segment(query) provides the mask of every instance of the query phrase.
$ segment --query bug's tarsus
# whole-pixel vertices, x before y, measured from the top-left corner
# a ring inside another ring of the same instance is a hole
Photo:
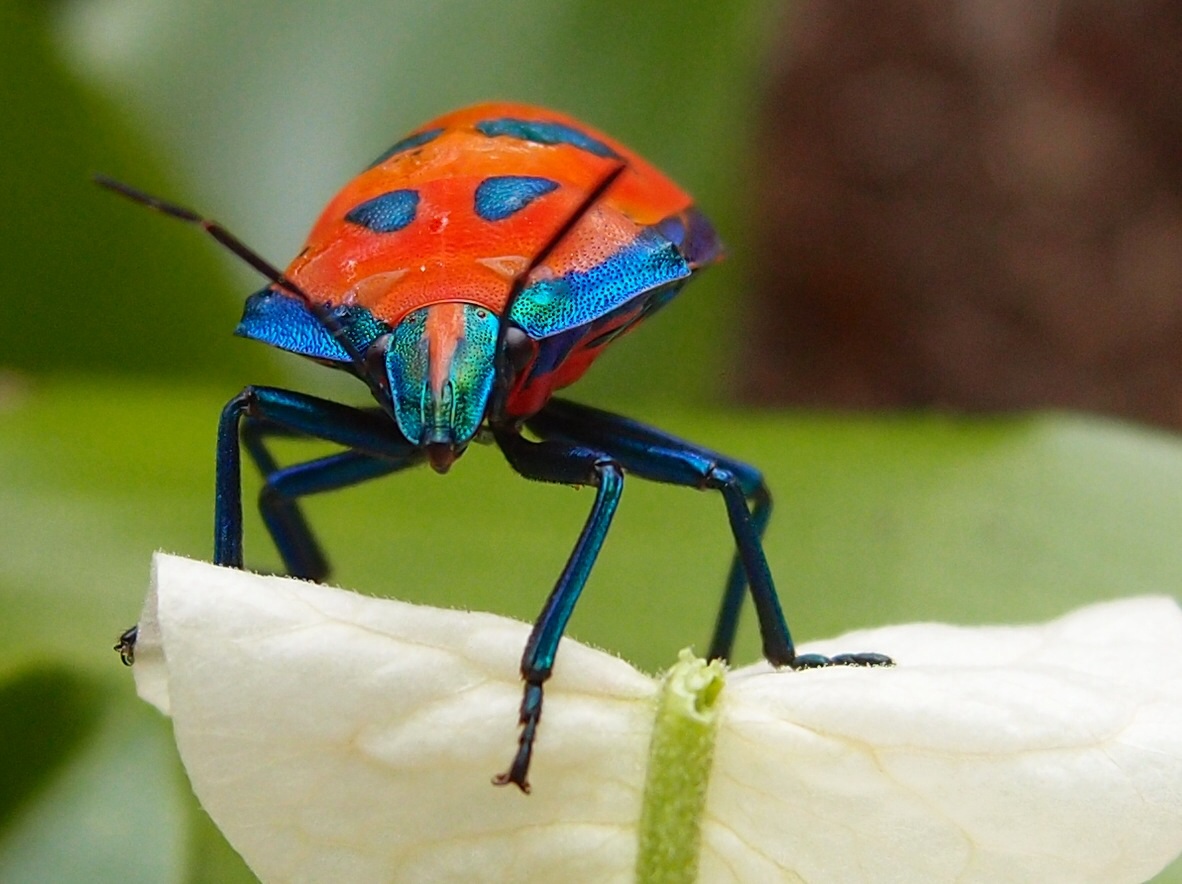
[[[133,665],[135,661],[135,652],[138,635],[138,625],[129,628],[122,633],[119,638],[113,649],[119,653],[121,660],[124,665],[129,667]]]
[[[520,708],[519,721],[520,732],[517,751],[508,770],[493,777],[492,782],[496,786],[516,785],[523,794],[530,794],[531,787],[527,779],[538,725],[540,721],[543,693],[543,681],[527,681],[525,690]]]

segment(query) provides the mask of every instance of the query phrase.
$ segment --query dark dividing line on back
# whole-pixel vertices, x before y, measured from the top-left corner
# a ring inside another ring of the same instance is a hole
[[[513,302],[523,289],[530,273],[545,261],[585,215],[628,167],[626,162],[620,160],[576,208],[563,224],[543,246],[529,263],[515,278],[510,290],[506,308],[506,317]]]
[[[511,286],[499,327],[496,357],[496,375],[502,386],[499,394],[502,399],[509,392],[503,388],[504,370],[504,342],[512,306],[523,290],[530,273],[545,261],[628,167],[627,161],[619,160],[575,209],[549,240],[538,251],[523,270],[518,273]],[[505,404],[502,400],[498,405],[498,409]]]

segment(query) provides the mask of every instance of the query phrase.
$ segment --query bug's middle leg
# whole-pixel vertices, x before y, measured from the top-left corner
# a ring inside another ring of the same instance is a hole
[[[292,499],[280,500],[260,492],[259,506],[263,519],[281,555],[289,575],[319,582],[327,577],[330,567],[298,504]],[[282,470],[271,453],[267,440],[275,436],[289,438],[297,435],[291,429],[247,415],[240,420],[240,440],[266,482]]]
[[[726,657],[732,644],[744,581],[749,585],[758,619],[764,657],[774,665],[800,669],[831,665],[889,665],[889,658],[875,653],[845,654],[830,658],[814,654],[797,656],[760,539],[770,514],[770,496],[757,469],[622,416],[564,400],[553,400],[527,423],[530,429],[545,437],[557,437],[599,448],[617,459],[629,471],[654,481],[721,492],[737,549],[711,649],[711,656]]]
[[[730,660],[737,633],[742,603],[748,587],[747,572],[741,555],[736,550],[728,575],[714,630],[706,658],[726,660]],[[752,529],[761,549],[764,535],[772,512],[772,499],[769,490],[759,473],[752,470],[752,475],[744,477],[741,473],[737,474],[741,480],[746,478],[744,493],[751,506],[750,516]]]

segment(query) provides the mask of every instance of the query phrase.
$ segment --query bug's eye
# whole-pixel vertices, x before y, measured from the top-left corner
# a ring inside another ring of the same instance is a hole
[[[384,333],[374,340],[366,350],[364,356],[364,370],[369,377],[375,379],[381,388],[388,389],[388,380],[386,370],[386,356],[391,344],[392,336]]]
[[[533,361],[536,355],[538,347],[537,342],[521,329],[513,325],[507,325],[504,337],[504,364],[510,377],[515,378],[521,374]]]

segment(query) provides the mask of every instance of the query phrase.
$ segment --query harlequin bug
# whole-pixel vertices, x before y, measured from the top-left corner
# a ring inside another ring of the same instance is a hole
[[[214,561],[242,568],[241,451],[244,447],[266,478],[259,509],[290,574],[320,581],[329,566],[296,501],[303,495],[341,488],[427,462],[443,474],[481,433],[491,436],[514,470],[529,479],[596,488],[592,510],[527,642],[520,670],[525,683],[518,749],[508,770],[493,779],[529,791],[527,775],[542,708],[543,685],[550,676],[561,637],[608,531],[627,472],[659,482],[720,491],[737,547],[708,656],[729,657],[746,586],[756,607],[765,657],[776,667],[807,668],[834,664],[883,665],[890,661],[878,654],[796,655],[760,542],[771,510],[771,496],[758,470],[621,416],[553,397],[553,392],[578,380],[608,344],[668,303],[699,270],[720,259],[723,250],[713,228],[687,194],[630,149],[569,117],[527,105],[496,103],[464,109],[433,120],[393,145],[330,201],[294,262],[281,273],[217,223],[108,179],[98,183],[203,229],[272,281],[248,299],[237,333],[347,371],[366,383],[379,406],[359,409],[290,390],[249,386],[227,403],[218,426]],[[268,450],[268,437],[297,434],[341,445],[342,452],[281,468]],[[136,639],[133,627],[116,646],[130,663]]]

